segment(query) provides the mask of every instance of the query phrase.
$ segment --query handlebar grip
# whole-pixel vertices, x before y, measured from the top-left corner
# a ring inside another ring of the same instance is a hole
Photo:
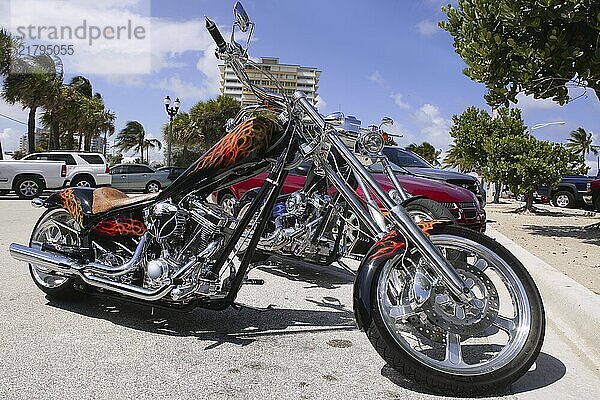
[[[219,50],[220,51],[224,51],[226,49],[227,45],[223,37],[215,23],[207,17],[205,15],[206,24],[206,28],[212,37],[216,44]]]

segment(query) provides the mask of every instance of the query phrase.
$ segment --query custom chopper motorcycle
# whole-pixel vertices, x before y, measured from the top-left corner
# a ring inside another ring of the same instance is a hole
[[[243,110],[223,138],[185,171],[170,187],[160,193],[131,198],[112,188],[69,188],[32,204],[48,208],[34,228],[29,245],[10,244],[12,257],[28,263],[33,282],[50,297],[70,297],[81,292],[96,292],[174,309],[197,307],[219,310],[232,306],[242,284],[251,282],[247,275],[259,245],[279,238],[264,234],[278,200],[287,172],[303,160],[312,159],[316,174],[324,177],[337,192],[330,198],[310,199],[314,206],[336,208],[335,199],[344,200],[377,240],[360,264],[354,286],[354,310],[357,323],[386,362],[401,373],[436,390],[462,394],[487,392],[515,381],[529,369],[541,349],[545,327],[544,309],[536,286],[522,264],[502,246],[483,235],[440,221],[415,222],[400,204],[386,193],[347,147],[334,127],[335,121],[323,118],[300,91],[291,98],[260,88],[250,80],[245,68],[253,64],[247,55],[249,40],[244,47],[233,40],[236,28],[251,35],[254,27],[241,5],[236,2],[231,41],[226,43],[213,21],[206,19],[207,28],[217,45],[216,54],[262,102],[258,107]],[[210,193],[264,171],[270,171],[267,179],[245,212],[234,218],[206,200]],[[353,189],[358,176],[385,208],[385,214],[374,207],[365,208]],[[356,139],[366,152],[377,150],[381,139],[377,130]]]

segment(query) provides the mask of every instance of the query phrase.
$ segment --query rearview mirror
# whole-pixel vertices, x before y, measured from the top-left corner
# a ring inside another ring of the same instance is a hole
[[[242,32],[247,32],[251,22],[241,3],[239,1],[235,3],[234,7],[235,23]]]
[[[392,125],[394,124],[394,120],[390,117],[385,116],[381,118],[380,127],[386,125]]]

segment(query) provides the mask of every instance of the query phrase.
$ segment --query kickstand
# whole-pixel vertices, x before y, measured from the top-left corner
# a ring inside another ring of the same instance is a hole
[[[356,272],[352,270],[349,266],[339,259],[338,258],[337,262],[340,267],[353,276],[356,276]]]
[[[275,305],[271,304],[270,304],[265,308],[258,307],[254,306],[250,306],[242,303],[234,303],[230,306],[234,309],[240,311],[245,308],[250,310],[262,312],[269,311],[273,309],[274,309]]]

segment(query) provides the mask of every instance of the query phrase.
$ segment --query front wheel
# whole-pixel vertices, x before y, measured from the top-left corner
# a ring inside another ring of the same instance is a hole
[[[156,181],[151,181],[149,182],[148,182],[145,189],[146,193],[156,193],[160,191],[161,187],[160,183]]]
[[[486,236],[457,226],[444,226],[429,238],[455,267],[474,294],[474,299],[468,304],[461,302],[436,281],[427,264],[410,245],[402,260],[392,259],[379,268],[373,280],[374,289],[371,301],[373,318],[367,332],[370,341],[386,362],[399,372],[412,379],[440,392],[464,395],[488,393],[508,385],[526,373],[537,357],[542,346],[545,329],[544,311],[541,298],[535,284],[523,265],[505,248]],[[428,277],[431,287],[423,286],[423,276]],[[430,295],[423,301],[423,290]]]

